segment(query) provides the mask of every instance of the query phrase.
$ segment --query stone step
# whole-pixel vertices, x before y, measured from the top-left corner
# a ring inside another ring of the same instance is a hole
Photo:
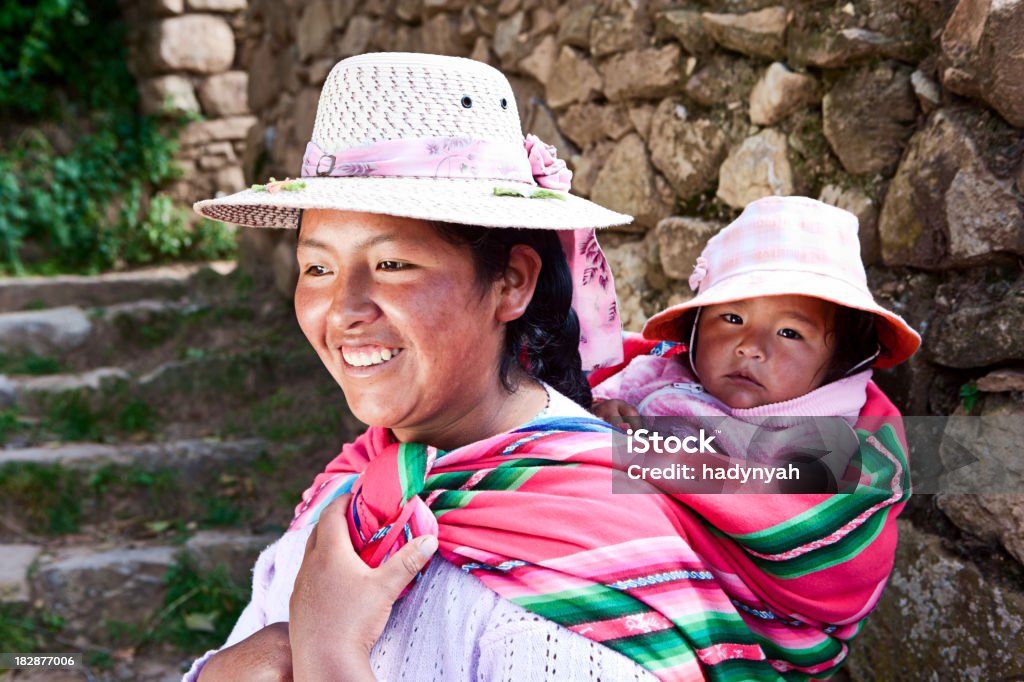
[[[36,546],[30,548],[36,557],[30,567],[24,567],[20,583],[28,590],[33,607],[63,619],[62,628],[51,637],[77,645],[82,650],[159,644],[159,638],[168,626],[181,623],[185,614],[201,611],[194,588],[201,583],[212,589],[228,590],[244,604],[248,597],[251,581],[251,569],[260,551],[276,539],[280,534],[255,534],[247,532],[199,531],[181,546],[155,542],[111,542],[50,548]],[[205,614],[225,636],[238,613],[215,613]],[[182,594],[173,606],[166,603],[169,589]]]
[[[209,312],[209,307],[194,301],[146,299],[90,309],[72,306],[40,310],[0,313],[0,354],[9,357],[8,364],[17,359],[31,356],[53,360],[59,366],[86,369],[111,362],[124,363],[171,338],[189,317]]]
[[[133,436],[131,429],[161,433],[173,438],[195,437],[238,432],[226,427],[227,421],[240,425],[250,422],[249,414],[259,402],[278,392],[282,386],[311,384],[330,391],[333,383],[324,371],[316,354],[306,346],[292,350],[269,348],[203,355],[190,359],[164,362],[144,373],[130,372],[121,367],[103,367],[83,372],[37,376],[0,376],[0,409],[15,409],[22,420],[19,428],[8,428],[3,437],[9,445],[24,447],[41,441],[84,438],[106,440]],[[91,420],[93,427],[91,431],[69,434],[62,423]],[[126,411],[133,411],[145,419],[125,422]]]
[[[226,526],[269,517],[275,523],[287,522],[289,505],[275,489],[287,476],[275,475],[279,468],[288,467],[289,456],[284,446],[270,446],[259,438],[222,441],[197,439],[135,444],[70,443],[52,447],[35,447],[0,450],[0,542],[12,542],[85,532],[95,535],[151,536],[195,526]],[[298,500],[301,483],[288,483],[283,492],[288,500]]]
[[[0,603],[26,603],[30,601],[29,577],[30,569],[43,549],[40,545],[20,544],[0,544],[0,557],[4,557],[0,564]]]
[[[33,405],[44,403],[53,395],[71,392],[94,392],[116,383],[129,381],[131,377],[127,371],[117,367],[104,367],[84,372],[35,376],[12,376],[0,375],[0,407],[8,408],[16,406],[28,409]]]
[[[208,263],[170,265],[123,272],[108,273],[92,276],[65,275],[49,277],[0,278],[0,312],[69,306],[86,307],[104,306],[147,298],[179,298],[187,293],[194,278],[207,276],[211,270],[218,275],[228,275],[237,267],[234,261],[219,261]]]
[[[93,330],[93,326],[86,312],[78,307],[67,306],[41,310],[0,313],[0,353],[9,354],[25,354],[50,355],[68,352],[83,345]]]

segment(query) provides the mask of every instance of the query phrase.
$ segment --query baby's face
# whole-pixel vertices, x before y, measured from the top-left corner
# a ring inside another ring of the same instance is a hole
[[[733,408],[749,408],[796,398],[820,386],[831,358],[834,342],[831,335],[835,306],[829,302],[805,296],[787,295],[753,298],[731,303],[708,306],[701,310],[697,336],[695,366],[700,379],[707,391]]]

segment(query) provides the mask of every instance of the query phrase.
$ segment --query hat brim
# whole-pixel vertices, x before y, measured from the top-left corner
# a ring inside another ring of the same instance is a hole
[[[646,322],[642,333],[645,338],[653,340],[667,340],[688,343],[678,325],[679,318],[697,308],[765,296],[800,295],[823,299],[839,305],[871,313],[876,316],[881,353],[872,366],[879,368],[888,368],[906,360],[920,347],[921,337],[898,315],[883,308],[857,287],[835,278],[812,272],[778,271],[758,271],[739,274],[717,282],[688,301],[671,307],[655,315]]]
[[[540,187],[520,182],[455,178],[393,177],[353,177],[343,178],[318,177],[303,179],[305,188],[272,192],[248,189],[225,197],[196,202],[193,209],[205,217],[242,226],[296,229],[299,212],[306,209],[332,209],[385,214],[419,219],[486,226],[568,230],[607,227],[632,223],[632,217],[609,210],[585,199],[563,192],[556,192],[563,198],[530,198]],[[498,196],[494,189],[517,191],[524,196]]]

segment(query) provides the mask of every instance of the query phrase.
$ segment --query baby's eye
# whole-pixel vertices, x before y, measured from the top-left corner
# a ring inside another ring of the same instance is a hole
[[[778,331],[779,335],[789,339],[802,339],[803,337],[797,331],[790,328],[783,328]]]
[[[327,270],[324,266],[320,265],[310,265],[305,269],[304,274],[316,277],[322,276],[327,274]]]
[[[730,324],[742,324],[743,320],[739,315],[732,313],[726,313],[721,315],[721,318],[725,321]]]
[[[404,262],[393,260],[381,260],[377,266],[378,270],[387,271],[396,271],[408,268],[409,264]]]

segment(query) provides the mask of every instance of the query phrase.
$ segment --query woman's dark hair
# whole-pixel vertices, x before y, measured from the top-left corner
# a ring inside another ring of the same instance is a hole
[[[467,246],[471,251],[479,282],[484,285],[492,283],[506,272],[512,247],[518,244],[529,246],[537,252],[541,260],[541,268],[532,300],[522,316],[507,323],[504,349],[499,368],[499,375],[505,389],[512,392],[516,387],[513,369],[520,365],[532,376],[547,383],[585,408],[591,408],[592,396],[589,385],[582,371],[579,352],[580,332],[578,319],[571,306],[573,288],[570,272],[557,233],[551,230],[504,228],[490,228],[432,221],[435,231],[451,244]]]
[[[835,305],[835,315],[829,335],[829,341],[833,346],[833,351],[821,385],[828,384],[845,377],[849,371],[875,354],[879,347],[875,315],[870,313],[840,305]],[[678,318],[676,325],[677,334],[684,344],[689,344],[692,329],[696,319],[696,309],[687,311]],[[694,335],[695,346],[700,340]]]

